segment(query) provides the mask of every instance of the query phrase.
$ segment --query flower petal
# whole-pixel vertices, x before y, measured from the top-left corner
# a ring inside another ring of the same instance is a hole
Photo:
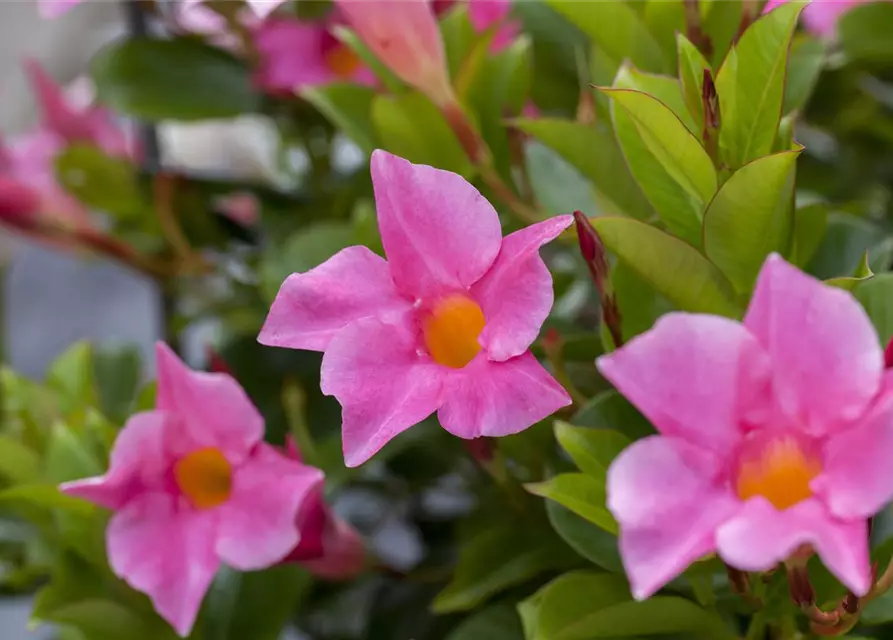
[[[296,521],[302,505],[312,493],[321,491],[324,474],[318,469],[290,460],[265,443],[260,443],[253,453],[241,466],[234,470],[232,492],[229,500],[220,507],[220,519],[215,551],[223,561],[234,568],[245,571],[260,569],[282,560],[298,543],[300,536]]]
[[[327,67],[323,58],[323,37],[326,32],[325,27],[319,25],[286,18],[271,18],[260,24],[254,34],[254,43],[258,51],[259,61],[255,78],[258,84],[266,91],[292,93],[306,87],[326,84],[337,79],[334,73]]]
[[[620,525],[619,546],[634,596],[638,599],[648,598],[687,568],[691,563],[715,550],[714,533],[717,527],[735,511],[737,501],[727,493],[716,489],[712,481],[718,469],[717,463],[711,454],[699,450],[682,440],[652,435],[636,442],[620,453],[609,469],[607,481],[608,506]]]
[[[834,434],[824,445],[822,472],[810,485],[813,491],[822,498],[834,515],[840,518],[863,518],[872,516],[893,498],[893,475],[890,471],[890,462],[893,457],[893,372],[888,371],[884,375],[883,387],[872,408],[853,428]]]
[[[173,495],[158,492],[144,494],[131,501],[113,516],[108,526],[106,534],[109,561],[113,571],[135,589],[145,593],[150,597],[157,612],[183,637],[188,635],[194,623],[202,601],[220,564],[214,550],[214,533],[216,522],[213,511],[198,512],[183,506],[183,502]]]
[[[508,17],[511,10],[511,0],[469,0],[468,5],[468,16],[472,25],[477,32],[482,32]]]
[[[323,541],[324,551],[321,557],[306,560],[301,563],[304,567],[316,576],[327,580],[336,581],[348,580],[362,572],[366,564],[366,553],[365,546],[361,537],[351,526],[336,515],[332,514],[327,523],[324,533]]]
[[[386,324],[375,318],[365,318],[350,324],[333,338],[324,355],[321,371],[321,387],[324,394],[335,396],[342,406],[342,432],[346,466],[355,467],[366,461],[394,437],[433,413],[441,405],[442,368],[417,352],[417,335],[412,326]]]
[[[740,512],[717,530],[717,545],[720,556],[730,565],[744,571],[767,571],[790,556],[802,545],[812,545],[830,571],[858,597],[866,594],[872,582],[869,562],[867,521],[863,519],[845,521],[833,517],[817,499],[805,500],[784,511],[778,511],[762,497],[755,497],[746,502]]]
[[[403,294],[411,298],[429,298],[469,287],[484,275],[496,259],[501,243],[501,229],[497,213],[490,203],[469,183],[459,175],[424,165],[416,165],[384,151],[376,150],[372,155],[371,170],[382,240],[397,288]]]
[[[567,393],[542,366],[530,352],[503,362],[490,362],[481,354],[463,369],[450,373],[445,377],[443,403],[438,412],[438,418],[442,426],[453,435],[468,439],[484,436],[503,436],[520,432],[552,414],[560,408],[570,405],[572,401]]]
[[[242,388],[232,377],[226,374],[198,372],[190,369],[163,342],[157,342],[156,349],[158,377],[157,406],[159,410],[170,412],[180,419],[182,431],[177,438],[190,446],[177,446],[179,453],[185,453],[188,448],[213,447],[223,451],[231,463],[238,464],[262,438],[264,431],[264,420]]]
[[[756,337],[772,361],[774,395],[778,408],[786,417],[815,435],[822,435],[859,416],[879,389],[883,367],[883,354],[876,332],[862,307],[848,292],[824,284],[800,271],[776,255],[771,255],[762,268],[744,324]]]
[[[486,320],[486,325],[479,338],[480,344],[486,348],[492,360],[503,361],[523,353],[535,339],[552,306],[554,298],[551,275],[538,254],[540,247],[554,239],[573,222],[572,216],[558,216],[515,232],[504,238],[499,254],[489,271],[472,288],[471,293],[482,307]]]
[[[165,436],[167,416],[158,410],[136,414],[130,418],[115,440],[110,459],[110,467],[106,475],[63,483],[60,487],[61,491],[109,509],[119,509],[134,496],[147,490],[160,489],[165,480],[169,462],[165,449]]]
[[[369,316],[388,317],[410,310],[410,304],[396,293],[387,262],[366,247],[355,246],[344,249],[316,268],[301,274],[293,274],[284,281],[257,340],[263,345],[324,351],[336,332],[355,320]]]
[[[754,338],[738,323],[721,317],[697,314],[671,313],[661,318],[651,330],[639,336],[620,349],[596,360],[601,373],[664,434],[686,438],[689,442],[723,453],[729,452],[742,435],[740,430],[742,418],[764,397],[768,376],[768,361]]]

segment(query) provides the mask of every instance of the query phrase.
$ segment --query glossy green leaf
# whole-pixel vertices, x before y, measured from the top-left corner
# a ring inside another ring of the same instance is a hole
[[[526,163],[534,194],[542,208],[547,211],[562,212],[570,212],[576,210],[595,212],[597,208],[592,187],[576,168],[550,148],[536,141],[532,141],[525,146]]]
[[[86,342],[79,342],[69,348],[52,363],[47,374],[47,385],[57,392],[60,409],[65,415],[95,403],[95,395],[92,364],[92,346]]]
[[[677,36],[678,56],[678,66],[681,86],[685,104],[694,122],[695,127],[694,132],[699,133],[704,123],[704,110],[702,93],[704,80],[704,70],[712,70],[704,55],[680,32]]]
[[[464,620],[447,636],[445,640],[520,640],[524,637],[519,614],[510,604],[499,604],[484,609],[475,613]]]
[[[625,63],[620,67],[614,79],[613,89],[628,89],[648,94],[670,109],[692,134],[699,138],[701,131],[701,126],[697,125],[694,117],[688,109],[681,81],[674,77],[643,72]]]
[[[334,83],[328,85],[303,88],[300,95],[318,109],[334,125],[344,132],[361,149],[369,155],[378,146],[372,121],[372,102],[376,94],[375,90],[365,86],[343,83]]]
[[[141,377],[141,361],[139,349],[132,346],[106,346],[96,350],[93,359],[93,370],[100,409],[110,418],[123,423],[129,413],[137,393]]]
[[[611,278],[617,303],[620,310],[623,338],[627,341],[651,328],[659,317],[673,309],[672,305],[651,286],[624,263],[618,263],[611,269]]]
[[[827,206],[822,203],[814,203],[796,209],[794,213],[794,225],[791,262],[802,268],[809,264],[821,244],[828,226],[828,213]]]
[[[556,439],[570,456],[581,471],[598,478],[606,477],[608,467],[620,452],[630,444],[630,439],[621,433],[613,430],[582,427],[577,427],[562,421],[556,421],[554,427]]]
[[[825,283],[851,292],[858,286],[874,277],[872,270],[869,263],[869,256],[867,251],[863,256],[862,260],[852,276],[833,278],[825,281]]]
[[[662,220],[673,234],[697,247],[701,242],[700,232],[702,216],[707,204],[716,191],[717,177],[712,162],[700,143],[668,107],[649,95],[633,90],[604,90],[612,99],[612,116],[617,136],[630,169]]]
[[[889,38],[893,30],[893,6],[883,2],[876,2],[854,7],[842,15],[837,24],[839,41],[844,52],[851,60],[888,63],[893,59],[893,39]]]
[[[116,41],[93,58],[91,72],[97,88],[99,101],[122,113],[147,121],[172,120],[184,121],[232,117],[259,110],[260,98],[252,83],[250,70],[244,62],[221,50],[192,39],[182,38],[165,40],[135,37]]]
[[[797,19],[804,5],[796,2],[790,2],[762,16],[751,25],[737,43],[734,54],[729,55],[717,74],[716,83],[720,104],[722,122],[720,144],[728,163],[733,170],[770,153],[782,113],[788,50]]]
[[[827,230],[809,265],[809,271],[822,280],[853,273],[857,268],[865,252],[873,253],[873,248],[879,244],[879,239],[883,237],[883,230],[879,225],[869,220],[846,214],[832,212],[827,219]]]
[[[36,453],[11,436],[0,434],[0,479],[15,484],[27,483],[35,481],[39,477],[40,461]]]
[[[604,474],[599,478],[583,473],[565,473],[553,477],[543,482],[527,484],[525,488],[535,495],[555,501],[608,532],[616,535],[618,530],[617,523],[606,507],[606,491]]]
[[[467,7],[458,6],[451,9],[440,21],[440,28],[444,43],[444,51],[446,56],[449,73],[451,78],[457,78],[463,68],[467,66],[477,43],[482,41],[469,20]]]
[[[684,3],[680,0],[645,0],[642,18],[648,30],[660,46],[666,59],[671,61],[676,59],[676,34],[685,32],[686,28]]]
[[[538,624],[539,606],[541,598],[540,591],[517,604],[517,611],[522,623],[523,635],[526,640],[540,640],[538,633]]]
[[[572,121],[549,118],[531,120],[522,119],[514,121],[515,126],[538,139],[565,159],[590,181],[598,193],[610,200],[609,211],[645,220],[651,217],[653,210],[629,170],[612,131],[603,123],[598,122],[592,126]]]
[[[893,337],[893,273],[882,273],[856,287],[854,293],[855,297],[863,305],[877,332],[882,345],[886,345]]]
[[[769,254],[775,252],[787,255],[790,244],[793,222],[792,203],[796,160],[800,152],[784,152],[752,161],[735,172],[724,184],[708,207],[704,217],[704,247],[706,255],[717,265],[740,292],[746,293],[751,290],[762,265]]]
[[[57,178],[61,185],[81,202],[90,207],[121,219],[132,219],[149,214],[149,206],[140,190],[134,165],[130,160],[110,157],[97,147],[83,144],[69,146],[55,157],[54,163]]]
[[[654,227],[638,221],[614,217],[604,217],[591,220],[606,247],[680,310],[708,313],[738,318],[742,311],[742,304],[737,300],[730,283],[718,268],[710,262],[692,246]]]
[[[630,440],[635,440],[655,434],[655,430],[645,417],[622,396],[616,390],[610,389],[599,394],[578,410],[571,420],[572,425],[584,427],[617,431]]]
[[[411,93],[398,96],[377,95],[372,103],[372,117],[379,139],[387,150],[412,162],[426,164],[468,176],[471,172],[471,165],[457,138],[435,105],[420,93]]]
[[[622,576],[586,571],[574,571],[563,575],[551,582],[540,590],[538,622],[538,636],[544,638],[583,637],[575,634],[575,626],[585,621],[586,616],[617,604],[628,602],[631,598],[626,580]]]
[[[569,546],[581,556],[598,566],[617,574],[623,574],[623,569],[618,549],[617,537],[606,530],[583,518],[557,502],[549,500],[546,504],[546,509],[549,520],[553,528]]]
[[[670,61],[664,54],[659,44],[648,30],[639,14],[626,2],[580,2],[576,0],[546,0],[549,5],[578,27],[609,56],[616,60],[629,59],[640,69],[657,72],[668,72],[672,66]]]
[[[827,46],[825,40],[805,34],[797,34],[793,39],[790,49],[782,113],[787,114],[793,111],[804,107],[813,91],[824,66],[827,55]]]

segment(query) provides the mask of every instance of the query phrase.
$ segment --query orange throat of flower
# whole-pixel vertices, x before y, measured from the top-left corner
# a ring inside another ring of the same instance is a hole
[[[810,485],[811,480],[821,472],[821,462],[796,439],[788,436],[779,436],[764,443],[755,451],[746,453],[740,464],[736,481],[737,494],[743,501],[758,495],[766,498],[777,510],[783,510],[793,506],[813,495]]]
[[[481,349],[478,338],[485,326],[484,314],[476,302],[461,294],[455,294],[440,300],[423,320],[423,333],[425,345],[432,359],[439,364],[449,367],[459,369],[471,362]]]
[[[330,49],[324,54],[324,58],[326,65],[333,74],[342,79],[348,79],[352,77],[360,67],[361,62],[358,56],[350,49],[342,44],[338,44]]]
[[[203,448],[188,454],[176,462],[174,469],[175,481],[182,492],[196,509],[208,509],[221,505],[229,499],[232,489],[232,469],[230,463],[218,448]]]

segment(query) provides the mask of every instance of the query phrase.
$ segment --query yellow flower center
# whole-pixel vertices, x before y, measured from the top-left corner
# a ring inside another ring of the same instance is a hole
[[[177,485],[183,493],[197,509],[207,509],[215,507],[227,501],[231,495],[232,483],[232,469],[230,463],[218,448],[204,448],[195,451],[178,460],[174,468],[174,473]]]
[[[773,439],[761,446],[755,455],[745,455],[740,465],[737,478],[737,492],[742,501],[758,495],[765,497],[777,510],[783,510],[793,506],[813,495],[809,485],[811,480],[821,472],[821,462],[806,450],[795,438],[782,436]]]
[[[331,71],[340,78],[347,79],[351,77],[357,71],[361,64],[360,58],[349,48],[343,45],[338,45],[333,47],[324,54],[324,59],[326,64]]]
[[[460,294],[456,294],[445,298],[437,303],[423,321],[423,331],[425,344],[430,355],[439,364],[457,369],[465,366],[477,355],[481,348],[478,342],[478,338],[485,325],[484,315],[479,305],[468,297]]]

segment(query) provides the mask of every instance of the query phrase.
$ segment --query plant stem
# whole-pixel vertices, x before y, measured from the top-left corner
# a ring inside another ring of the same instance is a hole
[[[764,640],[766,635],[767,625],[767,618],[764,611],[756,612],[751,619],[747,632],[744,640]]]

